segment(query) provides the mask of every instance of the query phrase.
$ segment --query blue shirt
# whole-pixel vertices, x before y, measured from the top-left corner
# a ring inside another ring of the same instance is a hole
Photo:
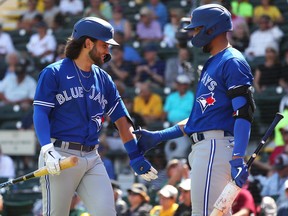
[[[227,91],[231,88],[242,85],[251,86],[253,82],[253,77],[249,65],[241,53],[237,50],[233,48],[228,48],[223,51],[208,59],[203,68],[198,84],[193,108],[191,114],[185,127],[184,126],[185,133],[189,135],[195,132],[198,132],[210,130],[221,130],[228,131],[232,134],[234,134],[234,124],[235,120],[233,117],[233,110],[231,98],[227,97]]]

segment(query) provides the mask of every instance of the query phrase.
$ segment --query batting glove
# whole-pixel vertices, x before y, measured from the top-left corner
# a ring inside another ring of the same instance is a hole
[[[138,142],[137,144],[139,149],[142,154],[146,153],[147,151],[153,148],[158,144],[163,141],[176,138],[183,136],[183,133],[178,124],[174,126],[163,130],[157,131],[150,131],[143,129],[139,129],[132,132],[139,137]]]
[[[130,159],[130,166],[132,167],[136,174],[141,176],[144,180],[149,181],[153,180],[158,178],[157,174],[158,174],[157,170],[154,168],[152,166],[144,157],[140,152],[138,148],[136,143],[137,141],[133,139],[133,140],[126,142],[124,145]]]
[[[49,174],[54,175],[59,175],[61,171],[60,169],[60,165],[59,163],[62,158],[63,158],[54,148],[54,147],[53,143],[49,143],[49,144],[42,146],[41,151],[43,152],[44,158],[45,163]]]
[[[231,166],[231,176],[232,178],[235,182],[238,187],[242,188],[242,187],[246,182],[249,175],[248,170],[248,168],[246,164],[245,163],[243,158],[238,158],[229,161]]]

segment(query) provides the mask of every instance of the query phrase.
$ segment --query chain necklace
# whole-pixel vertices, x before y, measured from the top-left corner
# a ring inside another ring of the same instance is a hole
[[[91,76],[92,72],[89,73],[91,74],[87,77],[86,77],[82,74],[80,70],[76,65],[74,61],[73,60],[73,64],[75,69],[78,76],[79,81],[81,85],[85,92],[90,92],[92,88],[93,85],[91,85],[89,89],[86,89],[83,84],[81,78],[79,74],[79,70],[81,74],[84,78],[89,78]]]

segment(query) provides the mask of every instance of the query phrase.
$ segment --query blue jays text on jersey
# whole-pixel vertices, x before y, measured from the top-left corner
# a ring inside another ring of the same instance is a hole
[[[43,106],[51,108],[50,117],[50,123],[51,137],[62,140],[82,143],[88,145],[94,145],[98,143],[99,132],[102,126],[103,119],[105,115],[109,116],[113,122],[123,116],[127,116],[128,112],[124,106],[116,87],[110,76],[104,71],[94,64],[91,68],[92,75],[89,78],[82,75],[80,69],[78,75],[71,59],[65,58],[46,67],[40,74],[34,100],[34,106]]]
[[[227,91],[232,87],[244,85],[251,86],[253,82],[253,78],[250,67],[240,52],[234,48],[230,47],[209,58],[203,68],[198,84],[195,98],[196,102],[194,103],[193,108],[187,123],[184,129],[186,134],[190,135],[191,133],[212,130],[222,130],[227,131],[233,134],[233,131],[235,119],[233,117],[233,109],[231,100],[227,95]],[[225,109],[222,107],[229,107]]]

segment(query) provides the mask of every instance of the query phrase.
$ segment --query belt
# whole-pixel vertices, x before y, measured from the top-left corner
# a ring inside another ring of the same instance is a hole
[[[194,144],[208,138],[213,139],[221,138],[226,137],[233,136],[230,132],[226,131],[217,130],[213,130],[211,131],[200,132],[192,133],[190,136],[192,143],[193,144]]]
[[[80,143],[70,142],[62,141],[57,139],[56,141],[55,139],[54,145],[55,147],[71,149],[71,150],[75,150],[89,152],[95,149],[96,146],[99,146],[97,145],[91,145],[93,146],[84,145]]]

